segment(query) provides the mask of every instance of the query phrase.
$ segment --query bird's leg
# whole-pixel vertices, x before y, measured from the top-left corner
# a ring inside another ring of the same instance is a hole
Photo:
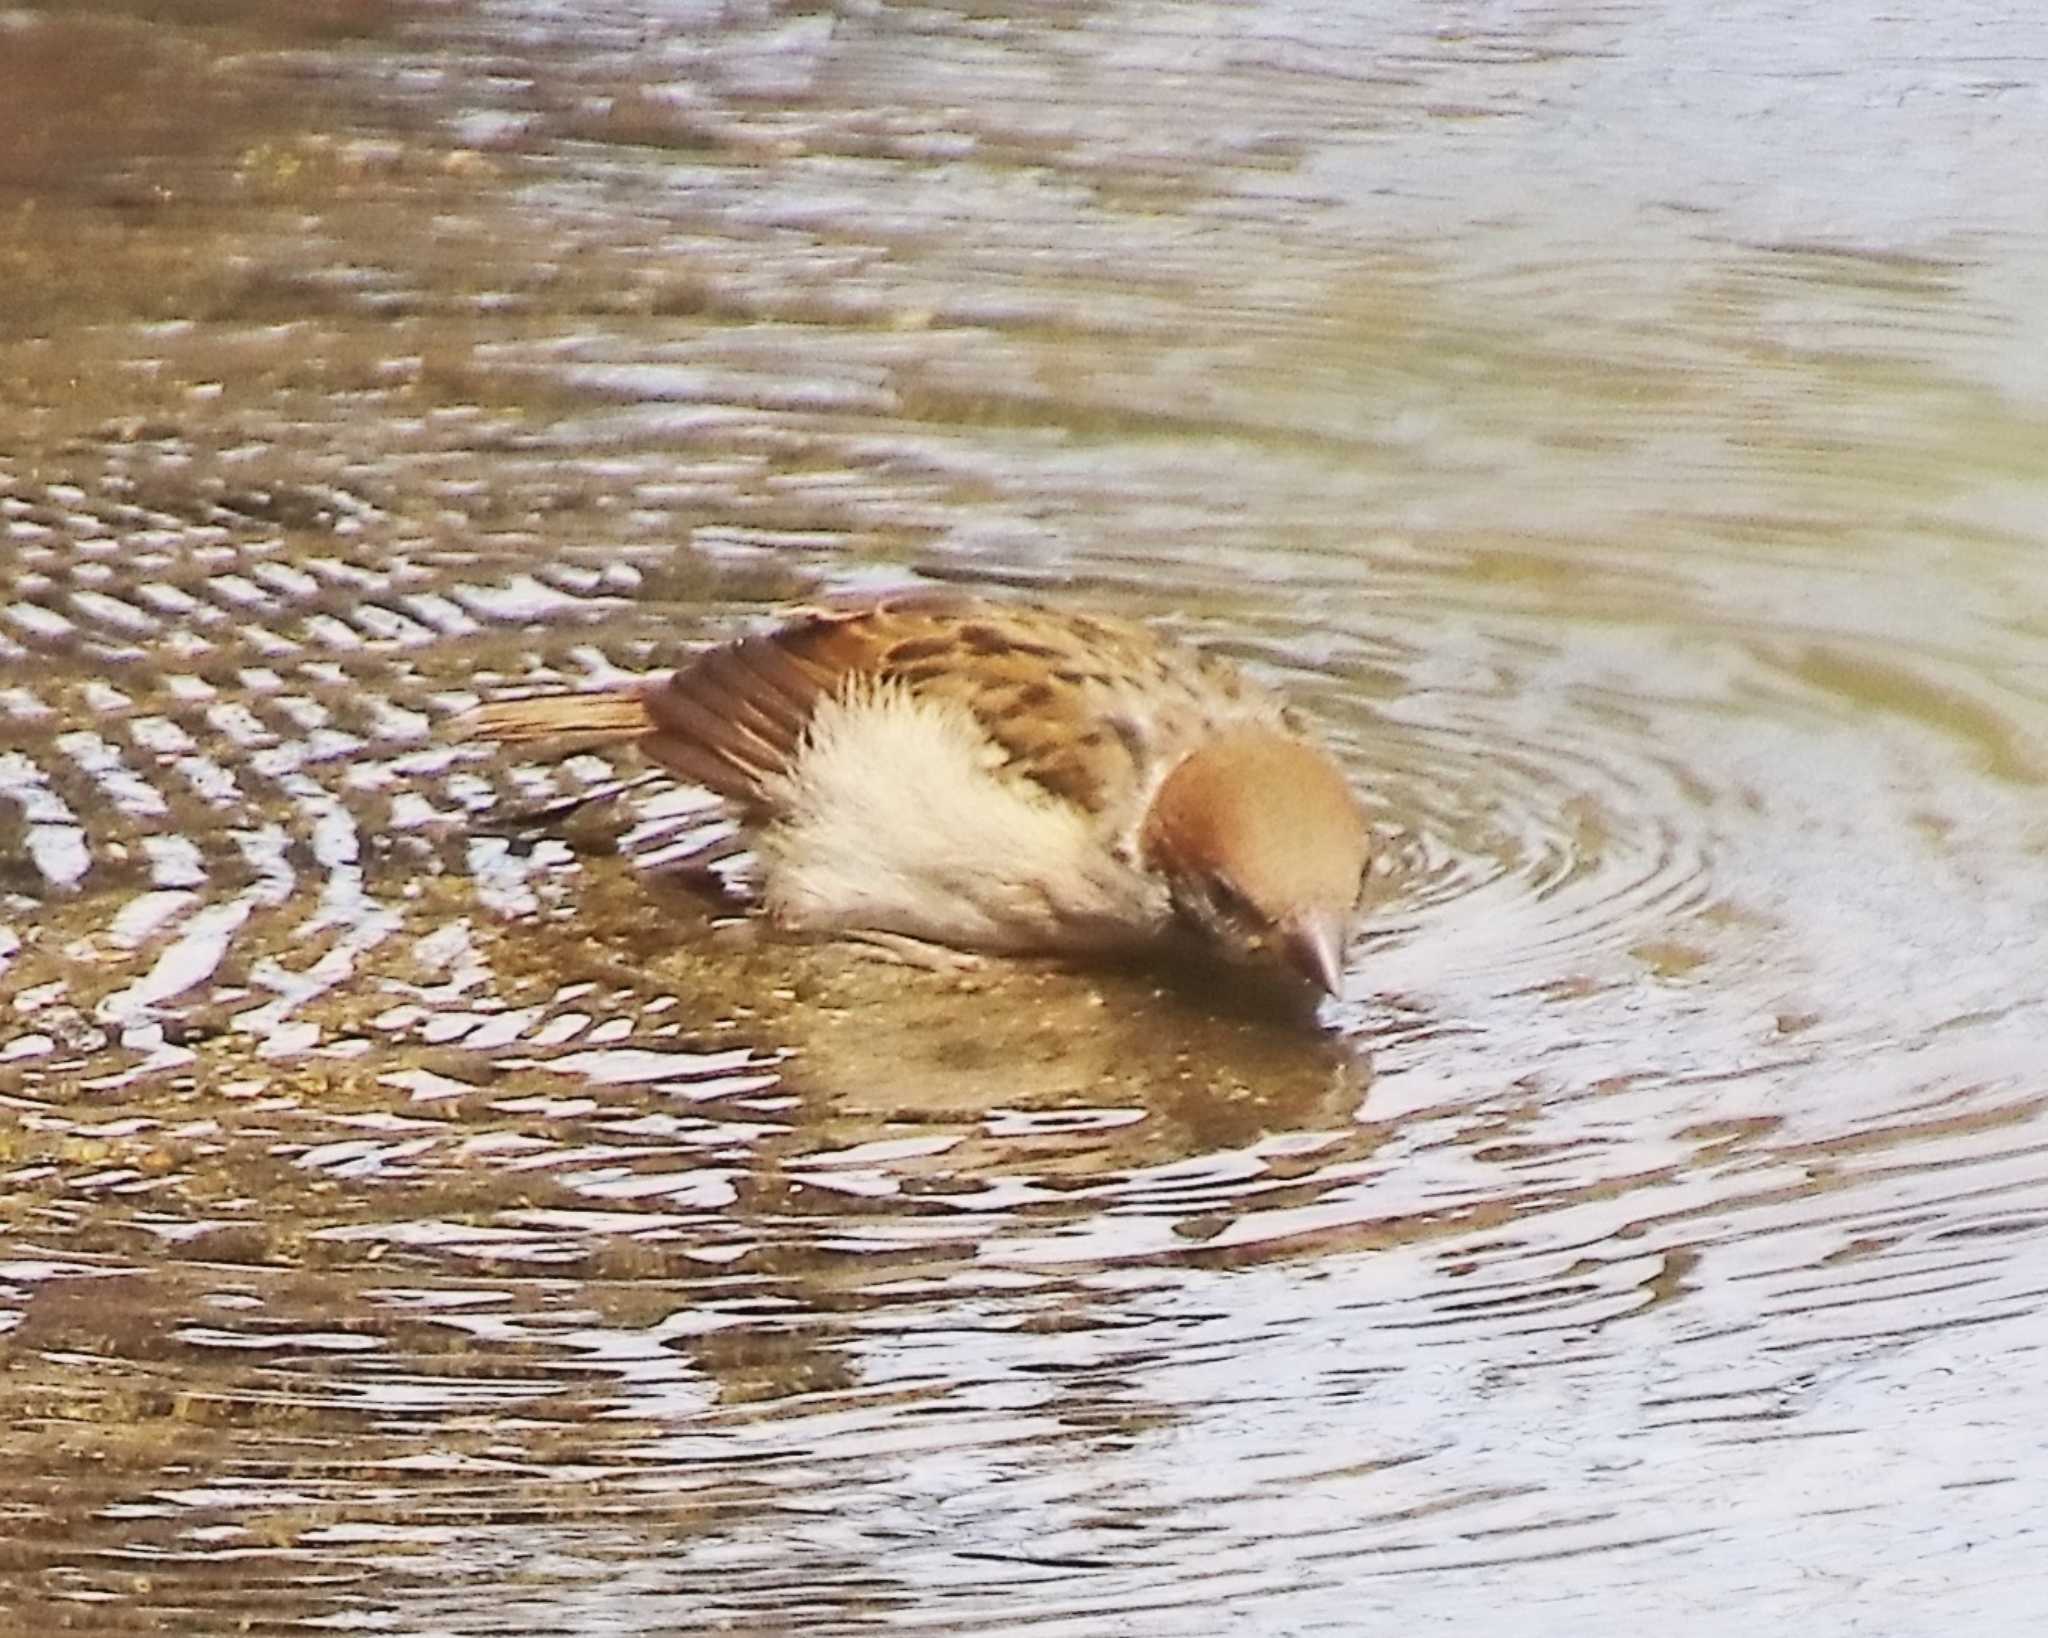
[[[854,954],[940,973],[962,973],[980,970],[985,964],[983,958],[974,954],[902,934],[879,930],[862,930],[841,935],[835,941]]]
[[[481,834],[514,835],[544,829],[574,814],[590,804],[616,798],[665,775],[653,772],[602,782],[582,792],[534,807],[522,809],[500,806],[492,810],[485,820],[472,827]]]
[[[736,902],[743,902],[750,897],[743,884],[730,880],[726,867],[747,849],[744,838],[726,832],[686,846],[675,852],[660,850],[639,864],[648,877],[671,881]]]

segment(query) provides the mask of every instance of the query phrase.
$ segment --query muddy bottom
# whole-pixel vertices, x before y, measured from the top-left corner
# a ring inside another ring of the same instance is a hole
[[[2048,617],[2044,241],[2035,22],[1821,8],[1688,22],[1636,4],[1447,20],[1443,8],[629,6],[106,4],[0,22],[0,1482],[0,1627],[73,1631],[1283,1633],[1494,1629],[1573,1634],[2004,1631],[2043,1599],[2038,1373],[2048,1272]],[[1342,999],[1314,1011],[1183,975],[1037,964],[936,975],[777,938],[649,868],[715,818],[693,794],[645,786],[539,831],[510,821],[632,771],[596,756],[522,762],[445,733],[481,697],[667,665],[803,596],[931,581],[1098,603],[1235,656],[1319,721],[1370,808],[1373,910]]]

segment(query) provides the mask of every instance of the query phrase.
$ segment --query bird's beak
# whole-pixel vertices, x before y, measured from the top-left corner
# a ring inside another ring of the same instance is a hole
[[[1341,995],[1349,930],[1347,919],[1340,915],[1307,911],[1286,921],[1282,930],[1281,947],[1287,961],[1300,975],[1333,997]]]

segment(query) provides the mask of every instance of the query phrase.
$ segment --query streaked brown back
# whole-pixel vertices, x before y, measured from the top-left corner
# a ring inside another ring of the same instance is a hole
[[[1218,712],[1280,717],[1279,703],[1224,662],[1208,659],[1132,621],[937,591],[904,595],[846,608],[805,609],[780,628],[710,650],[643,695],[651,732],[643,744],[648,754],[683,777],[747,804],[762,803],[764,783],[793,762],[814,709],[858,679],[893,682],[918,695],[954,701],[977,718],[1017,774],[1092,809],[1103,809],[1137,786],[1144,760],[1178,715],[1190,726]]]

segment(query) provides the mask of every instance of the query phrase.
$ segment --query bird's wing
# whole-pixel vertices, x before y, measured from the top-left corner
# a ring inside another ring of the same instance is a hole
[[[845,607],[804,609],[773,630],[713,648],[642,694],[651,732],[643,745],[649,754],[684,777],[742,802],[761,803],[776,777],[795,762],[815,707],[863,681],[894,683],[915,696],[953,702],[972,714],[1001,753],[1004,769],[1092,812],[1109,813],[1135,795],[1164,724],[1236,708],[1263,712],[1270,698],[1229,666],[1161,638],[1143,626],[1109,617],[937,592],[907,594]]]

